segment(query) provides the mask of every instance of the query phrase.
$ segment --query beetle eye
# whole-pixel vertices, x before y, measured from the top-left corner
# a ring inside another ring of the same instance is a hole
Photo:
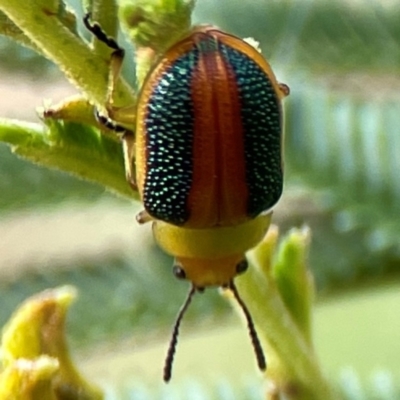
[[[243,273],[244,272],[248,269],[248,261],[245,258],[236,265],[236,273],[239,274]]]
[[[186,274],[184,270],[180,265],[176,264],[173,267],[173,273],[176,278],[181,280],[186,279]]]

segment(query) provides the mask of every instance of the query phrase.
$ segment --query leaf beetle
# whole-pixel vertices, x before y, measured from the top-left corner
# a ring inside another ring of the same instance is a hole
[[[281,196],[283,184],[283,142],[282,99],[289,94],[289,87],[278,82],[269,64],[257,49],[245,41],[210,26],[200,26],[193,29],[158,58],[145,79],[132,115],[132,110],[125,114],[111,106],[114,83],[111,81],[106,107],[110,115],[97,117],[101,123],[122,134],[127,179],[133,188],[138,190],[145,209],[136,218],[141,223],[152,221],[155,240],[163,250],[175,257],[173,269],[175,277],[191,281],[190,291],[176,319],[164,369],[164,380],[168,381],[171,377],[173,359],[181,320],[195,293],[209,286],[218,286],[230,289],[244,312],[260,370],[266,368],[265,358],[250,314],[234,284],[234,278],[248,268],[245,252],[258,244],[269,228],[272,208]],[[99,39],[113,49],[111,58],[112,78],[117,78],[124,54],[123,49],[86,15],[84,21],[87,28]],[[118,123],[131,122],[136,118],[136,125],[134,134]]]

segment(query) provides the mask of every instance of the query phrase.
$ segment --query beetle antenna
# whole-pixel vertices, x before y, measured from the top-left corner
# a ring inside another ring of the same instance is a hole
[[[186,298],[186,299],[179,312],[174,325],[171,339],[170,341],[166,359],[165,361],[163,378],[166,383],[170,380],[172,373],[172,366],[177,343],[178,339],[180,324],[185,313],[189,306],[196,291],[196,286],[192,285]]]
[[[263,350],[262,349],[251,315],[247,307],[240,296],[235,285],[234,284],[232,279],[227,286],[232,292],[235,298],[243,312],[245,316],[247,323],[250,336],[256,357],[259,369],[263,371],[266,370],[266,362]]]

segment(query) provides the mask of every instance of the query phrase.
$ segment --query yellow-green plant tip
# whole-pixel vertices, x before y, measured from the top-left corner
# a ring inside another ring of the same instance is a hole
[[[59,368],[59,364],[56,359],[46,356],[42,356],[35,360],[18,359],[3,370],[0,376],[0,400],[58,400],[53,389],[53,380]]]
[[[76,299],[78,293],[75,287],[70,285],[66,285],[61,287],[47,290],[38,295],[45,298],[54,299],[59,305],[67,307]]]
[[[140,0],[133,3],[129,0],[123,0],[120,4],[120,20],[122,25],[127,32],[136,49],[136,76],[139,88],[140,88],[145,78],[155,59],[187,32],[190,28],[191,24],[191,14],[193,10],[195,2],[194,0]]]
[[[64,286],[59,288],[46,290],[26,300],[14,314],[11,319],[4,328],[2,342],[2,355],[3,365],[7,367],[21,359],[34,361],[44,355],[54,358],[59,364],[59,369],[53,380],[52,385],[58,399],[102,399],[102,393],[98,388],[85,381],[77,371],[70,358],[65,339],[65,323],[66,313],[76,296],[76,289],[71,286]]]
[[[308,267],[308,254],[311,234],[307,226],[300,229],[292,229],[283,239],[279,247],[277,259],[273,267],[273,277],[287,309],[290,313],[307,340],[311,342],[311,309],[314,296],[314,282]]]
[[[42,107],[37,108],[37,111],[40,116],[45,119],[53,119],[79,123],[83,123],[100,127],[95,117],[94,109],[93,105],[88,102],[87,98],[81,95],[76,95],[66,98],[57,104],[52,104],[47,100]]]
[[[66,310],[72,301],[76,296],[76,290],[70,286],[65,286],[60,288],[51,290],[47,290],[33,296],[25,301],[12,316],[10,320],[3,329],[2,342],[2,359],[4,366],[20,358],[34,359],[42,354],[48,354],[47,342],[52,339],[58,329],[63,328],[63,326],[54,326],[55,321],[59,322],[63,325]]]
[[[255,248],[248,252],[248,256],[255,268],[259,269],[263,274],[270,275],[271,271],[272,264],[279,235],[279,228],[275,225],[271,225],[267,233],[262,241]]]
[[[195,2],[194,0],[140,0],[133,3],[130,1],[121,1],[120,8],[120,18],[122,23],[136,47],[148,47],[154,49],[157,53],[163,51],[173,43],[189,29],[191,24],[191,14],[193,10]]]

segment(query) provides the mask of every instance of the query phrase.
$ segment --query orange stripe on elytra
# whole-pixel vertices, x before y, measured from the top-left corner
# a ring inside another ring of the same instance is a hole
[[[240,116],[240,98],[233,70],[218,50],[217,38],[210,35],[198,34],[197,43],[200,50],[199,60],[193,71],[191,91],[195,117],[194,130],[193,157],[193,181],[187,204],[190,211],[190,218],[186,225],[197,227],[226,226],[236,224],[247,219],[246,208],[248,193],[246,178],[244,150],[244,134]]]

